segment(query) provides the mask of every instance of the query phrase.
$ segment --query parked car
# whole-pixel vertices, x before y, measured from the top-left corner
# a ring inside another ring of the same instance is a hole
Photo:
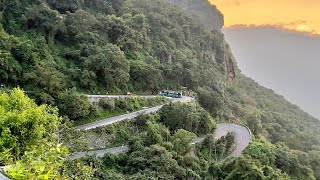
[[[182,98],[182,93],[178,92],[175,92],[172,97],[175,98]]]
[[[175,93],[174,91],[169,91],[167,97],[173,97]]]
[[[169,91],[168,90],[164,90],[160,92],[160,95],[163,96],[168,96]]]
[[[180,92],[165,90],[164,90],[160,92],[160,95],[163,96],[175,98],[182,98],[182,93]]]

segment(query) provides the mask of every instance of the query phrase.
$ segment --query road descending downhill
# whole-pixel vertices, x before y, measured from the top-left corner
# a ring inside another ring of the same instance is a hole
[[[234,133],[235,139],[235,146],[236,144],[235,150],[227,157],[239,157],[244,149],[248,146],[251,140],[251,133],[249,129],[245,127],[240,125],[232,124],[224,123],[226,124],[217,124],[217,125],[214,136],[215,136],[215,139],[218,139],[225,135],[229,132]],[[118,147],[106,149],[94,151],[82,152],[73,153],[69,158],[73,160],[74,159],[76,159],[84,157],[87,155],[94,155],[98,157],[103,157],[104,154],[109,153],[123,153],[128,151],[130,147],[126,146],[121,146],[119,147]],[[201,142],[206,138],[202,137],[198,137],[200,138],[195,138],[191,143],[192,145]]]
[[[159,105],[161,106],[158,106],[142,110],[135,112],[122,115],[105,119],[82,125],[75,127],[76,129],[81,130],[86,130],[93,129],[98,127],[105,126],[111,124],[128,119],[133,119],[142,114],[146,114],[156,112],[162,108],[163,106],[164,105]]]
[[[135,112],[122,115],[105,119],[90,123],[74,127],[79,130],[87,130],[99,127],[104,126],[111,124],[128,119],[133,119],[135,118],[141,114],[144,114],[153,113],[158,111],[164,106],[162,105],[154,107],[150,108],[149,108]],[[169,98],[171,101],[175,103],[176,102],[186,103],[193,102],[195,98],[184,96],[181,98]],[[103,95],[88,95],[86,96],[90,99],[94,98],[95,100],[101,98],[116,98],[129,97],[127,96],[117,96],[107,95],[109,96]],[[160,96],[128,96],[131,97],[138,97],[149,98],[162,97]]]
[[[252,134],[249,128],[240,125],[225,123],[221,124],[217,124],[214,136],[216,140],[226,135],[230,132],[234,134],[235,138],[235,145],[236,145],[235,149],[228,157],[233,156],[231,157],[236,157],[240,156],[242,152],[250,143]],[[144,114],[156,112],[160,110],[164,106],[162,105],[158,106],[127,114],[105,119],[87,124],[75,127],[76,129],[83,130],[87,130],[107,125],[111,124],[128,119],[132,119],[140,115],[140,114]],[[100,150],[84,152],[80,152],[74,153],[69,156],[70,159],[76,159],[84,157],[87,155],[94,155],[98,157],[103,157],[104,154],[109,153],[123,153],[129,150],[129,146],[122,146]],[[126,96],[98,95],[86,95],[91,101],[95,101],[101,98],[120,98]],[[195,101],[195,99],[191,97],[184,96],[181,98],[170,98],[172,102],[190,103]],[[205,137],[198,137],[193,140],[190,144],[195,144],[203,141]],[[138,96],[140,97],[151,98],[158,97],[160,96]]]

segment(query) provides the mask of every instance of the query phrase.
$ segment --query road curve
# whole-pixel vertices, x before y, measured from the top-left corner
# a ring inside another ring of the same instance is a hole
[[[243,126],[234,124],[222,123],[224,124],[217,124],[217,125],[214,136],[215,136],[215,139],[219,139],[223,136],[224,136],[229,132],[230,132],[234,133],[235,139],[235,146],[236,144],[235,150],[227,157],[239,157],[244,149],[248,146],[251,140],[251,133],[249,129]],[[87,155],[95,155],[98,157],[103,157],[103,155],[109,152],[110,153],[123,153],[128,151],[130,147],[126,146],[120,146],[122,147],[118,147],[100,150],[95,151],[81,152],[71,154],[70,159],[76,159],[84,157]],[[203,141],[205,137],[198,137],[200,138],[195,138],[191,143],[192,145]]]
[[[215,139],[218,139],[230,132],[234,133],[235,139],[235,144],[236,146],[234,151],[229,156],[236,157],[240,156],[242,152],[249,144],[251,140],[251,131],[246,127],[240,125],[224,123],[222,124],[217,124],[214,136],[215,136]],[[87,130],[107,125],[111,124],[128,119],[132,119],[136,117],[141,114],[144,114],[156,112],[161,109],[163,105],[158,106],[131,113],[110,118],[105,119],[87,124],[75,127],[76,129],[83,130]],[[116,147],[107,149],[97,150],[98,151],[79,152],[71,154],[69,158],[72,159],[76,159],[84,157],[87,155],[96,155],[97,157],[101,157],[108,152],[113,153],[120,153],[125,152],[129,150],[129,146],[122,146],[120,147]],[[182,98],[168,98],[173,102],[178,102],[187,103],[195,101],[192,97],[183,96]],[[113,98],[129,97],[127,96],[123,96],[101,95],[86,95],[90,99]],[[202,137],[198,137],[193,140],[190,144],[195,144],[203,141],[205,139]],[[160,97],[158,96],[132,96],[135,97],[140,97],[149,98]]]
[[[243,126],[234,124],[224,123],[222,124],[218,124],[214,134],[216,139],[220,139],[223,136],[227,135],[228,132],[230,132],[234,133],[235,140],[234,138],[235,144],[236,146],[234,151],[230,154],[230,156],[235,157],[239,157],[243,151],[249,144],[251,140],[251,133],[249,129]]]
[[[99,127],[104,126],[111,124],[128,119],[132,119],[140,115],[141,114],[146,114],[156,112],[160,110],[163,106],[164,105],[159,105],[161,106],[158,106],[142,110],[135,112],[122,115],[114,117],[108,118],[90,123],[74,127],[79,130],[87,130]],[[181,97],[183,98],[168,98],[173,102],[179,102],[186,103],[194,101],[194,98],[185,96]],[[88,98],[92,98],[92,97],[96,98],[110,97],[123,97],[121,96],[105,96],[101,95],[101,97],[100,97],[97,95],[87,95]],[[159,96],[140,96],[143,97],[153,98],[156,97],[161,97]]]

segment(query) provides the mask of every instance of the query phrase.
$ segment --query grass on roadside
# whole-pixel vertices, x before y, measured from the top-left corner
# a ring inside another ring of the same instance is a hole
[[[151,108],[152,107],[165,104],[169,102],[170,101],[166,98],[162,97],[151,98],[129,97],[131,98],[111,99],[102,99],[97,103],[92,104],[95,108],[93,109],[94,113],[90,113],[91,115],[81,119],[77,120],[76,119],[72,125],[77,126],[105,119],[129,113],[134,112],[141,110],[145,107]]]
[[[117,110],[104,110],[100,112],[98,116],[90,116],[80,120],[76,121],[73,122],[74,126],[79,126],[85,124],[86,124],[97,121],[109,118],[122,115],[128,113],[124,110],[120,109],[115,109]]]

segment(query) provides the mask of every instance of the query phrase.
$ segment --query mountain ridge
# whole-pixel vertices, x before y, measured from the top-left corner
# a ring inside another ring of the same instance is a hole
[[[200,20],[202,24],[206,26],[208,29],[212,30],[216,30],[220,31],[221,29],[224,25],[224,21],[223,14],[213,5],[208,2],[210,1],[204,0],[164,0],[174,5],[183,9],[187,14],[191,14],[195,20]]]

